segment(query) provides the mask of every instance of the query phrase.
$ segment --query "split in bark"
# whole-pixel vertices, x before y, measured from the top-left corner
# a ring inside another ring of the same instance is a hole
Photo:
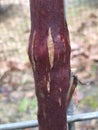
[[[36,94],[38,102],[38,114],[39,130],[67,130],[66,112],[67,110],[67,95],[70,84],[70,51],[69,38],[68,31],[66,23],[64,19],[64,15],[63,0],[30,0],[31,22],[31,30],[29,46],[28,52],[30,61],[31,62],[34,74],[35,84]]]

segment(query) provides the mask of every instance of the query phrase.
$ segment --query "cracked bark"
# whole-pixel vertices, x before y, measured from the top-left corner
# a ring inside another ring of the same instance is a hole
[[[28,53],[29,57],[33,70],[35,82],[35,87],[38,104],[38,114],[39,130],[67,130],[66,112],[67,110],[66,105],[67,95],[70,84],[70,50],[69,37],[68,32],[67,25],[64,19],[64,15],[63,0],[30,0],[31,25],[31,30],[29,44]]]

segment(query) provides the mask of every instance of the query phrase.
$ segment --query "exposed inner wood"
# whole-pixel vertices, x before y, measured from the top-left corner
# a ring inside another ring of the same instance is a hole
[[[53,66],[54,58],[54,44],[51,33],[51,28],[49,28],[49,34],[47,42],[48,44],[47,43],[48,48],[49,58],[50,63],[52,69]]]
[[[67,112],[66,114],[67,108],[67,96],[70,84],[70,46],[69,39],[68,30],[66,22],[64,18],[64,15],[63,0],[30,0],[31,25],[31,32],[30,36],[28,53],[31,64],[33,69],[35,82],[35,88],[38,104],[38,114],[39,130],[67,130]]]

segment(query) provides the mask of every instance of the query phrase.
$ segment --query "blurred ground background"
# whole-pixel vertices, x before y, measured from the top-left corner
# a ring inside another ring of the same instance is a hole
[[[37,107],[36,99],[35,95],[34,86],[33,74],[29,62],[27,54],[28,40],[29,39],[30,27],[29,0],[10,0],[8,1],[4,0],[0,0],[0,124],[5,123],[21,121],[36,119]],[[67,0],[66,5],[66,17],[70,34],[70,40],[72,51],[71,60],[71,64],[72,70],[78,77],[82,82],[89,82],[89,85],[84,86],[78,85],[77,94],[78,100],[78,104],[75,104],[75,114],[79,113],[83,113],[95,111],[98,111],[98,53],[98,0]],[[76,123],[77,127],[76,130],[98,130],[98,120],[89,121],[78,123]]]

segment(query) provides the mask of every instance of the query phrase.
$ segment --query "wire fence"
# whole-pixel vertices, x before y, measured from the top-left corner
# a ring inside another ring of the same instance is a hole
[[[30,21],[29,4],[29,0],[8,0],[10,1],[4,0],[0,0],[0,76],[2,76],[2,71],[5,67],[4,64],[2,66],[3,61],[10,61],[8,60],[23,62],[28,62],[27,50],[29,34],[30,30]],[[86,43],[85,46],[89,45],[87,44],[93,45],[97,45],[98,39],[98,0],[66,0],[65,3],[65,8],[66,6],[65,13],[68,24],[70,35],[70,40],[71,42],[76,41],[84,43]],[[81,114],[77,115],[69,115],[68,117],[68,121],[70,130],[74,130],[73,122],[81,121],[85,120],[98,119],[98,112],[94,112],[94,113]],[[0,125],[0,130],[9,130],[20,129],[37,127],[39,122],[35,121],[28,121],[26,122],[21,122],[12,124],[8,124]],[[22,74],[21,78],[24,74],[24,69]],[[29,79],[28,82],[32,83]],[[0,97],[2,96],[0,92]],[[6,70],[5,68],[4,73]],[[28,73],[27,71],[26,74]]]
[[[15,123],[8,124],[0,125],[0,130],[13,130],[20,129],[29,128],[33,128],[38,127],[38,121],[36,120],[30,120],[32,121],[27,121]],[[67,118],[68,124],[76,122],[84,121],[87,120],[98,119],[98,112],[92,112],[92,113],[78,114],[79,115],[68,116]],[[73,128],[69,128],[69,130],[75,130]]]

